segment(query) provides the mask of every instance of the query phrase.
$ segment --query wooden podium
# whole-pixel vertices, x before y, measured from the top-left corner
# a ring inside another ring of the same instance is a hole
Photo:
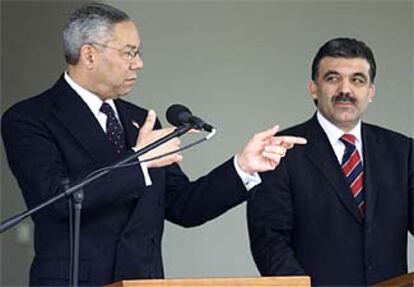
[[[311,281],[309,276],[279,276],[277,277],[268,277],[246,278],[208,278],[186,279],[166,279],[144,280],[126,280],[107,285],[104,287],[144,287],[148,286],[181,287],[241,287],[251,287],[255,286],[262,287],[311,287]],[[405,274],[373,285],[370,287],[414,287],[414,272],[413,273]]]
[[[107,287],[143,287],[147,286],[190,287],[188,286],[196,287],[200,286],[217,287],[230,287],[234,286],[241,287],[257,286],[262,287],[264,286],[269,287],[310,287],[310,276],[282,276],[280,277],[269,277],[247,278],[209,278],[187,279],[166,279],[144,280],[126,280],[117,282],[106,286]]]
[[[414,287],[414,273],[408,273],[410,274],[405,274],[388,280],[378,283],[372,286],[373,287]]]

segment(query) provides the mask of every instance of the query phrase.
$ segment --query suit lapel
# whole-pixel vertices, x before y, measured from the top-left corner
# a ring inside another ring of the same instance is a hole
[[[377,139],[376,134],[364,124],[362,126],[362,132],[364,155],[364,181],[366,216],[366,221],[370,222],[373,217],[378,195],[378,188],[374,188],[380,186],[381,186],[381,181],[387,178],[377,175],[380,174],[377,170],[384,166],[383,158],[387,158],[382,154],[385,153],[385,146],[380,144]]]
[[[115,100],[115,104],[119,114],[121,123],[124,130],[125,135],[126,145],[127,148],[131,148],[136,145],[136,142],[138,134],[139,129],[138,127],[134,125],[134,123],[139,124],[141,124],[135,118],[124,102],[120,100]]]
[[[105,133],[102,129],[95,117],[88,107],[72,88],[65,81],[62,76],[52,89],[54,89],[54,94],[52,99],[55,103],[53,111],[55,115],[68,131],[77,141],[92,157],[97,162],[102,162],[107,163],[112,162],[116,153],[109,141]]]
[[[307,137],[309,141],[306,146],[307,150],[306,156],[314,165],[317,170],[319,170],[322,176],[332,187],[333,191],[344,206],[358,222],[363,223],[360,214],[345,177],[340,166],[330,143],[325,133],[317,121],[316,117],[315,115],[309,123],[308,133]]]
[[[56,117],[62,124],[68,132],[91,157],[100,165],[108,165],[113,163],[119,156],[116,152],[99,123],[89,108],[70,86],[66,82],[62,76],[52,89],[53,95],[52,99],[53,105],[53,112]],[[125,133],[126,147],[129,148],[135,146],[139,129],[133,123],[134,121],[141,125],[144,120],[144,115],[137,114],[132,112],[127,103],[121,100],[114,100],[119,115],[121,123]],[[124,228],[127,228],[130,224],[133,212],[131,212]],[[119,227],[107,224],[110,229],[119,232]],[[136,209],[136,205],[132,208]]]

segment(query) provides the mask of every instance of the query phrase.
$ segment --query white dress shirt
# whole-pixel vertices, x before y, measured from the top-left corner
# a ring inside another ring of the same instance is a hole
[[[99,110],[104,102],[108,103],[114,111],[115,115],[120,123],[120,118],[113,100],[110,99],[103,101],[96,95],[85,89],[79,85],[71,79],[67,72],[65,72],[64,77],[67,83],[71,86],[87,105],[92,112],[95,117],[98,121],[102,128],[106,132],[106,126],[107,116]]]
[[[318,111],[317,114],[317,119],[322,128],[326,134],[333,149],[340,165],[341,165],[343,156],[345,151],[345,147],[344,143],[340,140],[341,136],[346,133],[340,129],[330,122]],[[363,158],[363,153],[361,131],[361,121],[358,121],[357,125],[349,132],[345,132],[348,134],[351,134],[355,136],[356,140],[355,145],[360,155],[362,162]]]

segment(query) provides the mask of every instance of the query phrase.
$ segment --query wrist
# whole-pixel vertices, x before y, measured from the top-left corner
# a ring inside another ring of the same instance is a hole
[[[236,153],[235,158],[236,163],[240,169],[244,172],[248,174],[252,174],[255,172],[248,168],[248,164],[247,164],[245,159],[243,155],[239,154],[237,154]]]

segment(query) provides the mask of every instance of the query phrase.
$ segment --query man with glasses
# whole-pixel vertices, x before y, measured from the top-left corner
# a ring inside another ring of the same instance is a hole
[[[119,98],[130,92],[137,78],[137,72],[144,66],[140,54],[140,38],[135,24],[125,13],[108,5],[95,4],[82,7],[73,13],[64,30],[64,50],[68,69],[54,86],[40,95],[19,103],[6,112],[2,120],[2,133],[10,166],[19,183],[28,207],[33,207],[62,192],[62,181],[67,178],[71,182],[81,179],[98,169],[109,165],[171,132],[173,128],[161,128],[154,111],[147,111]],[[183,156],[176,153],[140,165],[137,158],[133,164],[113,171],[101,179],[85,187],[81,227],[79,279],[81,285],[101,285],[128,278],[163,278],[161,242],[165,219],[186,227],[199,225],[218,216],[234,206],[249,198],[249,190],[259,182],[256,172],[275,168],[288,149],[297,143],[304,143],[305,139],[293,137],[273,137],[277,130],[277,126],[254,136],[237,155],[195,182],[190,182],[177,165]],[[33,216],[35,227],[35,256],[31,267],[30,284],[38,286],[52,285],[59,286],[68,285],[70,248],[69,227],[70,209],[66,200],[61,200]],[[175,139],[140,157],[140,161],[178,149],[179,140]]]

